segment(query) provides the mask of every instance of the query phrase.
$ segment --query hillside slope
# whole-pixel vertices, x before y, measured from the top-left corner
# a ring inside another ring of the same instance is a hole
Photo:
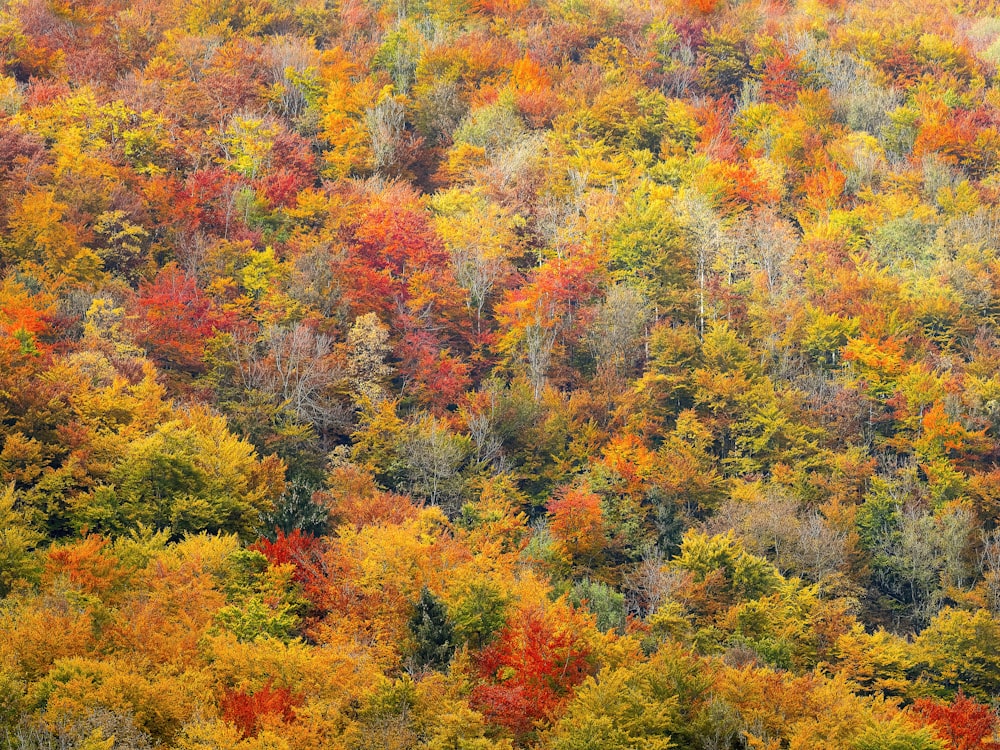
[[[0,745],[16,748],[563,750],[849,748],[860,750],[997,748],[1000,672],[1000,7],[986,1],[448,0],[6,0],[0,8]]]

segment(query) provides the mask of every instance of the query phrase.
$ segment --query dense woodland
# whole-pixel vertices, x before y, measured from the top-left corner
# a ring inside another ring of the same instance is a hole
[[[0,744],[12,749],[543,750],[964,750],[1000,748],[996,707],[1000,692],[1000,6],[981,0],[1,0],[0,5]]]

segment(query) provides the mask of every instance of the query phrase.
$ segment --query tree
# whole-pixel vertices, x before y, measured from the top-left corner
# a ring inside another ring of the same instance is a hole
[[[195,280],[176,266],[168,266],[159,273],[153,282],[143,282],[129,307],[128,327],[136,344],[147,349],[152,358],[162,365],[190,373],[198,373],[204,370],[204,354],[206,341],[217,332],[227,329],[232,321],[231,316],[219,310],[212,300],[202,293]]]
[[[286,490],[275,503],[273,511],[264,513],[261,522],[263,536],[275,541],[279,537],[295,534],[306,534],[311,538],[315,538],[328,532],[330,527],[330,509],[318,501],[313,487],[299,482],[286,484]]]
[[[388,344],[389,332],[374,313],[366,313],[355,320],[348,334],[348,369],[350,373],[352,386],[359,399],[369,399],[373,404],[387,398],[385,382],[393,370],[386,360],[391,350]]]
[[[588,336],[589,347],[598,365],[598,370],[608,373],[617,378],[626,378],[634,373],[643,358],[647,326],[650,312],[647,303],[638,292],[625,285],[617,285],[609,289],[604,301],[598,309],[589,327]]]
[[[750,74],[750,62],[742,41],[734,34],[712,30],[705,36],[705,47],[701,51],[700,77],[702,85],[709,94],[718,97],[736,98],[744,81]]]
[[[130,282],[135,282],[144,272],[149,261],[147,253],[149,233],[144,227],[135,223],[122,209],[102,212],[95,220],[94,230],[102,239],[102,247],[96,250],[106,270],[117,273]]]
[[[897,716],[886,722],[872,723],[860,733],[854,742],[853,747],[857,750],[942,750],[943,744],[933,737],[933,733],[926,728],[917,729],[909,726],[904,718]]]
[[[322,54],[319,75],[325,85],[326,95],[319,104],[321,137],[330,147],[323,153],[332,177],[343,177],[367,165],[369,152],[365,122],[365,109],[374,98],[375,91],[367,81],[356,82],[357,71],[344,50],[338,47]]]
[[[169,528],[176,534],[206,530],[236,532],[246,537],[255,537],[263,512],[269,511],[284,488],[284,465],[274,456],[259,459],[252,445],[229,433],[224,419],[199,408],[193,408],[130,444],[122,459],[110,473],[108,484],[99,487],[74,509],[74,519],[79,526],[102,529],[120,534],[140,523],[157,528]]]
[[[506,623],[511,601],[498,584],[488,579],[479,579],[455,586],[450,593],[449,618],[453,623],[456,642],[464,642],[474,649],[481,649],[493,641]]]
[[[1000,624],[990,612],[983,610],[973,612],[945,607],[914,640],[914,651],[924,675],[934,693],[945,696],[955,695],[960,688],[975,700],[991,701],[1000,677],[1000,658],[989,644],[1000,634]]]
[[[443,422],[431,416],[427,415],[411,426],[400,450],[407,467],[408,487],[412,494],[424,498],[430,503],[439,505],[450,513],[456,512],[463,481],[460,469],[470,451],[469,440],[463,436],[452,434]]]
[[[550,517],[549,528],[556,543],[558,551],[569,561],[593,567],[606,544],[604,519],[599,496],[585,488],[579,488],[568,486],[557,491],[548,505]]]
[[[69,206],[58,200],[51,191],[36,190],[24,195],[20,204],[9,220],[9,235],[2,245],[7,261],[22,259],[36,261],[56,273],[70,271],[70,263],[80,250],[79,241],[64,219]]]
[[[509,293],[497,311],[497,320],[508,329],[500,343],[502,350],[525,360],[536,400],[540,400],[558,339],[568,333],[575,320],[577,311],[596,291],[595,259],[586,255],[579,255],[571,258],[550,260],[535,270],[529,283]]]
[[[412,636],[416,643],[416,648],[412,655],[417,668],[441,669],[447,667],[455,648],[454,629],[448,617],[444,604],[425,586],[421,592],[408,625]]]
[[[721,606],[725,608],[736,602],[754,599],[776,591],[783,579],[765,559],[749,554],[731,531],[724,535],[710,536],[692,529],[685,533],[681,543],[680,553],[671,561],[671,567],[681,571],[689,571],[693,577],[693,584],[689,593],[693,604],[709,612]]]
[[[338,397],[337,388],[347,377],[343,364],[334,355],[332,338],[316,331],[314,326],[304,323],[297,323],[289,328],[274,326],[264,329],[263,338],[266,353],[262,360],[247,363],[249,387],[273,395],[282,407],[292,412],[298,421],[312,425],[321,436],[339,428],[343,431],[350,423],[348,407]]]
[[[119,580],[123,572],[120,567],[118,559],[108,547],[109,540],[93,533],[78,541],[58,546],[54,546],[47,550],[44,575],[47,581],[62,580],[77,590],[89,594],[106,594]]]
[[[419,137],[408,132],[406,126],[406,111],[400,97],[393,97],[383,90],[374,106],[365,110],[365,120],[371,145],[372,167],[377,174],[399,174],[405,171],[419,142]]]
[[[507,626],[495,642],[483,649],[475,660],[481,682],[473,690],[470,698],[472,705],[482,711],[490,722],[509,729],[518,737],[530,736],[537,721],[551,718],[570,697],[571,690],[591,672],[591,650],[576,627],[584,624],[579,617],[556,620],[551,613],[532,608],[512,614]],[[560,610],[564,616],[570,613]]]
[[[42,535],[32,529],[26,520],[23,513],[16,509],[17,499],[13,486],[9,485],[0,492],[0,598],[7,596],[20,583],[30,582],[37,577],[39,570],[32,550],[43,539]]]
[[[674,746],[671,737],[678,719],[677,712],[678,696],[673,693],[670,677],[664,674],[654,661],[634,666],[603,671],[598,679],[590,677],[577,689],[575,697],[549,735],[547,746],[555,750],[628,750],[639,746],[653,750],[664,750]]]
[[[960,689],[955,699],[950,705],[925,698],[918,699],[913,706],[915,713],[930,726],[939,738],[947,742],[949,747],[955,750],[996,750],[1000,745],[995,739],[998,720],[997,716],[991,708],[965,696]]]
[[[692,258],[691,249],[692,239],[673,211],[662,190],[652,186],[631,196],[616,222],[609,241],[609,258],[612,277],[620,283],[633,287],[651,304],[653,317],[670,316],[685,320],[692,311],[691,280],[697,273],[703,288],[711,261],[706,264]],[[701,248],[701,238],[695,237],[696,246]],[[704,316],[704,305],[702,301],[701,308]]]
[[[626,624],[625,597],[613,587],[603,583],[585,578],[574,586],[570,599],[574,605],[586,607],[596,618],[596,627],[603,632],[615,631],[624,632]]]
[[[433,203],[436,214],[436,225],[450,254],[455,279],[467,292],[467,308],[475,314],[477,334],[482,335],[484,314],[488,311],[487,304],[495,289],[512,271],[509,256],[515,240],[514,229],[517,223],[506,210],[476,192],[470,195],[464,191],[454,190],[437,195]]]
[[[269,681],[252,692],[236,691],[227,691],[221,702],[222,714],[225,719],[235,725],[244,737],[253,737],[257,735],[269,715],[287,723],[295,719],[295,706],[301,703],[302,698],[294,695],[287,687],[273,687]]]

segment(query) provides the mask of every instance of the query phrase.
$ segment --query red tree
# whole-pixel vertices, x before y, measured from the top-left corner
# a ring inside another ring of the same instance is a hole
[[[323,553],[323,544],[319,538],[295,528],[289,535],[279,531],[274,542],[263,537],[252,545],[251,549],[263,553],[272,565],[292,564],[295,568],[292,579],[304,585],[313,584],[319,576],[319,569]]]
[[[130,307],[129,326],[137,344],[147,349],[152,357],[164,365],[187,372],[200,372],[203,368],[203,357],[206,340],[220,330],[225,330],[233,324],[232,316],[220,311],[211,300],[202,294],[194,279],[175,266],[168,266],[161,271],[153,282],[144,282]]]
[[[998,717],[989,706],[983,705],[960,692],[951,705],[924,698],[918,699],[914,704],[914,709],[923,721],[934,729],[935,733],[942,739],[948,742],[948,746],[953,750],[1000,750],[1000,744],[993,739],[997,729]]]
[[[768,60],[765,66],[765,70],[762,82],[762,95],[767,100],[782,104],[789,104],[794,103],[799,89],[796,61],[785,54]]]
[[[224,719],[235,725],[245,737],[255,736],[261,728],[263,718],[268,715],[277,717],[283,722],[289,722],[295,719],[294,707],[302,703],[301,697],[294,694],[287,688],[274,688],[269,680],[267,683],[253,693],[242,691],[227,691],[222,701],[221,707]]]
[[[476,660],[483,683],[473,689],[470,702],[492,722],[505,727],[521,737],[530,734],[538,721],[551,717],[570,696],[573,688],[593,670],[589,658],[590,648],[580,637],[578,623],[572,621],[556,624],[550,621],[540,609],[532,609],[516,615],[504,630],[499,639],[481,652]]]

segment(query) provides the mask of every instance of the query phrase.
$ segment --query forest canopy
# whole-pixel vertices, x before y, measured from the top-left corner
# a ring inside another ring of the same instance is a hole
[[[1000,746],[1000,4],[979,0],[0,0],[0,748],[256,750],[561,750],[702,749],[990,750]]]

